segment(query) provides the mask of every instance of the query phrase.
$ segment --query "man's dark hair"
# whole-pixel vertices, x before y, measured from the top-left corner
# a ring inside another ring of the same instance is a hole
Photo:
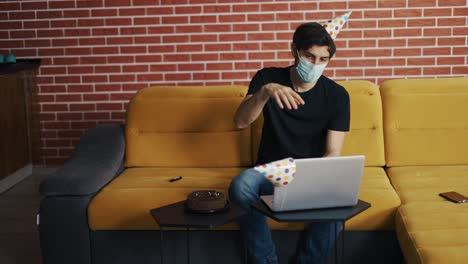
[[[314,22],[304,23],[297,27],[295,32],[293,36],[293,41],[295,45],[297,50],[306,50],[315,45],[320,46],[328,46],[328,50],[330,54],[330,58],[332,58],[336,50],[336,47],[333,40],[329,34],[326,30],[321,24]]]

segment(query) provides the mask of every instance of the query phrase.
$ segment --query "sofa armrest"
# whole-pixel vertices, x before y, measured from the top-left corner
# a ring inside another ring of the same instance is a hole
[[[89,195],[97,192],[119,174],[123,169],[124,165],[125,143],[124,125],[116,124],[102,124],[90,129],[84,134],[79,143],[63,167],[47,177],[40,185],[39,191],[44,196],[73,195]]]

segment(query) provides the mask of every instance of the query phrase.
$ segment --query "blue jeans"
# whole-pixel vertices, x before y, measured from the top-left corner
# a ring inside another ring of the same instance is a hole
[[[254,258],[256,264],[274,264],[278,263],[275,247],[271,235],[265,216],[256,210],[251,208],[251,204],[258,199],[260,195],[269,195],[273,194],[273,184],[261,174],[253,169],[248,169],[233,179],[229,188],[229,194],[230,200],[246,210],[247,214],[240,218],[238,221],[243,238],[250,256]],[[338,230],[335,230],[335,222],[326,222],[309,224],[302,234],[297,248],[296,259],[296,263],[326,263],[328,254],[333,246],[337,236],[342,228],[342,223],[338,224]]]

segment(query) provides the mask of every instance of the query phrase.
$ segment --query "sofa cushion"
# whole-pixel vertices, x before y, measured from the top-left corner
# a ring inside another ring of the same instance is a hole
[[[245,95],[247,88],[243,86],[208,86],[204,87],[151,87],[140,90],[132,99],[128,107],[126,133],[126,167],[133,167],[240,167],[252,165],[250,137],[250,128],[241,130],[236,129],[233,120],[235,112]]]
[[[347,90],[350,96],[351,117],[350,118],[350,131],[346,133],[345,142],[343,148],[342,155],[366,155],[365,166],[381,166],[385,165],[383,136],[381,100],[379,91],[373,83],[367,81],[355,80],[347,81],[337,82]],[[261,115],[252,125],[252,156],[256,159],[262,134],[263,120]]]
[[[440,192],[455,191],[468,195],[468,165],[463,166],[425,166],[397,167],[389,168],[387,172],[394,186],[401,198],[403,205],[399,208],[396,218],[396,229],[401,248],[408,263],[465,263],[468,258],[468,204],[456,204],[446,200],[438,195]]]
[[[393,80],[385,81],[381,86],[384,120],[385,149],[387,162],[387,166],[443,165],[453,165],[468,164],[468,144],[467,135],[468,119],[466,115],[468,111],[468,77],[455,78],[436,78]]]
[[[157,225],[149,213],[150,209],[184,200],[190,192],[200,189],[214,189],[226,192],[233,177],[241,173],[245,168],[128,168],[119,176],[94,197],[88,208],[89,225],[92,230],[143,230],[158,229]],[[393,229],[393,220],[395,211],[399,204],[399,199],[390,184],[382,168],[365,168],[361,187],[360,198],[371,203],[372,207],[347,223],[348,229],[359,230],[384,230]],[[288,230],[295,230],[302,229],[304,225],[295,223],[278,223],[269,219],[271,229]],[[235,223],[223,226],[219,229],[238,229]],[[167,180],[180,175],[184,179],[171,183]]]

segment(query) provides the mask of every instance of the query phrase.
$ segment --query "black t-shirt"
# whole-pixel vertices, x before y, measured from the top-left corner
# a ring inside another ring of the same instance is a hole
[[[318,80],[315,86],[306,92],[298,93],[304,101],[306,105],[299,105],[297,110],[292,109],[290,110],[285,106],[282,110],[275,100],[270,98],[263,109],[264,124],[262,134],[256,165],[289,157],[298,158],[307,158],[322,157],[326,151],[326,140],[327,130],[344,131],[349,131],[350,121],[350,107],[349,96],[347,92],[344,88],[328,78],[322,75]],[[291,66],[284,68],[265,68],[257,72],[251,81],[249,87],[248,94],[254,94],[264,85],[270,83],[277,83],[288,87],[292,87],[292,83],[290,77],[290,70]]]

